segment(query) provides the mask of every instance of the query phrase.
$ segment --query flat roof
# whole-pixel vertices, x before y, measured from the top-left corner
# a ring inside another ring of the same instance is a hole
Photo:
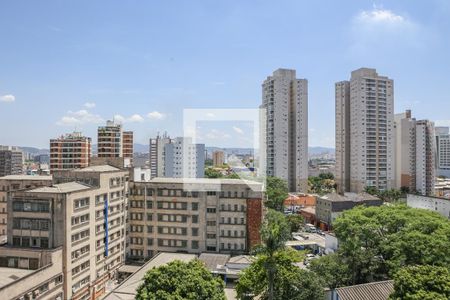
[[[120,171],[121,169],[115,167],[110,165],[99,165],[97,166],[91,166],[84,168],[80,169],[76,169],[73,171],[78,172],[105,172],[116,171]]]
[[[224,185],[233,185],[240,184],[260,186],[262,187],[262,183],[254,181],[248,180],[239,179],[215,178],[214,179],[208,178],[178,178],[160,177],[156,177],[147,182],[154,183],[173,183],[178,184],[176,183],[183,184],[201,184]]]
[[[16,281],[32,273],[36,272],[36,270],[31,270],[15,268],[0,267],[0,288],[2,288],[7,285]]]
[[[349,193],[344,193],[344,195],[336,193],[330,193],[320,197],[319,198],[323,199],[337,202],[338,201],[351,201],[355,202],[371,200],[380,200],[379,198],[372,195],[364,192],[360,193],[355,193],[347,192]]]
[[[0,180],[4,179],[5,180],[52,180],[52,176],[50,175],[9,175],[1,177],[0,176]]]
[[[144,276],[148,270],[150,270],[153,268],[161,266],[173,261],[178,260],[185,262],[188,262],[198,257],[194,254],[174,253],[160,252],[149,261],[145,264],[137,271],[130,276],[116,288],[107,295],[103,300],[114,300],[118,299],[125,300],[130,300],[135,299],[136,291],[139,286],[143,281]]]
[[[40,187],[35,189],[29,190],[26,192],[41,193],[68,193],[78,191],[87,190],[93,187],[91,187],[91,186],[77,182],[70,182],[66,183],[57,184],[47,187]]]

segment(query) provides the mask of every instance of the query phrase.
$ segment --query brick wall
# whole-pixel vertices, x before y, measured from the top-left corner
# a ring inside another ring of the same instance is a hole
[[[262,199],[247,199],[247,240],[248,248],[250,251],[253,247],[261,242],[260,237],[260,229],[262,222],[263,209],[262,205]]]

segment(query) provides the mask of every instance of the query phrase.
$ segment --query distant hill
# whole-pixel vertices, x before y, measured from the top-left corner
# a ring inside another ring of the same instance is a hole
[[[335,153],[335,149],[333,148],[322,147],[318,146],[319,147],[310,147],[308,148],[308,152],[310,155],[321,154],[328,153],[333,154]]]
[[[32,155],[49,154],[49,149],[41,149],[33,147],[21,146],[18,147],[21,149],[23,150],[21,151],[28,153]]]

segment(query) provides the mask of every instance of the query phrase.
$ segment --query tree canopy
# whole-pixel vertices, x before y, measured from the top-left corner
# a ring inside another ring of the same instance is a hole
[[[449,268],[432,266],[410,266],[402,269],[394,275],[394,292],[390,297],[391,300],[445,300],[450,299],[450,273]]]
[[[286,219],[290,228],[290,232],[298,232],[300,228],[302,228],[304,224],[304,219],[301,215],[297,214],[291,214],[286,216]]]
[[[406,266],[421,265],[450,266],[450,222],[438,214],[430,211],[411,208],[401,205],[385,205],[380,207],[366,207],[360,206],[345,212],[337,218],[334,224],[335,233],[339,241],[339,248],[332,264],[340,264],[348,269],[349,275],[348,282],[337,282],[329,281],[328,284],[349,285],[389,279],[402,268]],[[323,263],[327,266],[315,267],[318,274],[329,272],[328,278],[340,276],[334,266],[324,257],[314,264]]]
[[[263,244],[255,250],[256,259],[250,266],[241,273],[236,289],[239,299],[252,299],[255,297],[261,297],[257,299],[277,299],[282,300],[287,299],[307,300],[323,299],[323,288],[321,282],[314,273],[302,270],[293,264],[302,260],[302,256],[296,251],[286,248],[285,243],[290,237],[290,227],[285,217],[282,213],[270,209],[261,228],[261,237]]]
[[[179,300],[183,299],[194,300],[225,300],[224,285],[223,280],[218,277],[214,277],[199,260],[194,260],[186,263],[179,261],[175,261],[171,262],[166,265],[150,270],[145,274],[143,283],[137,288],[136,300]]]
[[[336,184],[334,179],[334,175],[330,173],[322,173],[324,174],[319,174],[319,176],[310,176],[308,179],[309,192],[314,193],[321,195],[322,195],[333,192],[336,188]]]
[[[266,207],[273,209],[277,211],[283,211],[284,206],[283,202],[288,196],[288,189],[287,182],[281,178],[273,177],[267,177],[266,182],[267,185],[266,188],[267,199],[265,203]]]

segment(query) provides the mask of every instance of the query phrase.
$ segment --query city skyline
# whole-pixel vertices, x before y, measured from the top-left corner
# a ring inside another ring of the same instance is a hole
[[[1,144],[48,147],[48,139],[77,129],[93,138],[97,127],[108,119],[123,120],[129,130],[136,132],[135,142],[144,144],[158,132],[168,131],[173,137],[182,135],[182,112],[184,108],[257,108],[261,101],[261,81],[276,68],[292,68],[309,81],[309,146],[334,146],[334,83],[355,69],[362,67],[375,68],[396,81],[395,114],[410,108],[418,118],[434,120],[437,127],[450,123],[446,110],[436,109],[448,104],[449,86],[445,78],[450,63],[443,58],[450,48],[448,18],[450,6],[440,0],[412,4],[406,1],[393,3],[353,2],[344,4],[329,2],[324,4],[288,2],[274,8],[264,3],[258,6],[242,3],[210,5],[204,2],[179,3],[180,12],[173,12],[170,5],[144,4],[125,6],[108,2],[86,3],[75,6],[50,1],[45,3],[2,3],[0,7],[5,13],[0,22],[0,32],[7,46],[0,49],[0,98],[0,126],[4,128],[14,123],[12,130],[2,133]],[[231,147],[233,139],[218,146]],[[266,42],[266,34],[271,35],[271,43]],[[58,15],[50,12],[59,9]],[[314,10],[318,15],[307,13]],[[384,43],[374,42],[381,38]]]

